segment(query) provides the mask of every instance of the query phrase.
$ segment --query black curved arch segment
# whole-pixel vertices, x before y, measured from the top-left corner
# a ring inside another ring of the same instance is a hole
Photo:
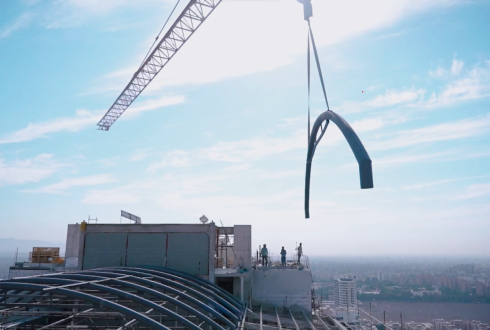
[[[328,110],[321,114],[316,120],[312,128],[311,137],[308,143],[308,148],[306,166],[305,189],[305,218],[309,218],[309,196],[310,190],[311,168],[313,157],[317,146],[324,134],[330,121],[335,123],[343,134],[350,146],[359,165],[360,185],[362,189],[366,189],[373,188],[372,162],[368,154],[359,138],[355,132],[345,119],[332,111]],[[320,132],[320,136],[316,139],[318,132]]]

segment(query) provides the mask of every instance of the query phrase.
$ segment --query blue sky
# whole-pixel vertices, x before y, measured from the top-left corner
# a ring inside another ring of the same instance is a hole
[[[137,214],[146,223],[196,223],[202,214],[225,225],[252,224],[254,246],[266,243],[277,253],[282,245],[293,251],[296,242],[303,242],[306,255],[490,255],[490,51],[490,1],[314,1],[313,25],[331,109],[344,117],[355,128],[373,160],[375,189],[360,191],[356,161],[337,128],[331,125],[316,152],[313,164],[310,219],[304,220],[303,200],[306,147],[306,24],[302,18],[302,7],[295,1],[224,1],[124,115],[106,132],[96,130],[97,122],[129,81],[173,6],[174,1],[2,1],[0,13],[0,81],[2,100],[0,111],[0,237],[64,242],[67,225],[94,216],[105,222],[118,222],[121,209]],[[325,109],[317,74],[313,74],[312,121]]]

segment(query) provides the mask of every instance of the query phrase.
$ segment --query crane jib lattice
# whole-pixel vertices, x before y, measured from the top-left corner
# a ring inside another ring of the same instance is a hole
[[[191,0],[177,19],[155,48],[135,73],[128,84],[97,125],[99,130],[103,130],[107,131],[111,126],[124,112],[142,92],[168,62],[178,51],[199,27],[221,2],[223,0]]]

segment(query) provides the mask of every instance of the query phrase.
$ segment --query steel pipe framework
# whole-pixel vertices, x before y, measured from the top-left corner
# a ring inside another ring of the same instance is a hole
[[[175,328],[200,329],[206,328],[221,329],[237,329],[244,313],[243,304],[236,308],[237,301],[229,297],[223,290],[212,284],[206,285],[199,279],[181,273],[160,268],[147,269],[142,267],[123,268],[110,268],[18,278],[7,281],[0,281],[0,329],[11,326],[26,327],[56,326],[69,321],[81,324],[90,329],[108,328],[102,323],[110,322],[117,327],[124,327],[137,324],[155,329],[171,329]],[[102,315],[99,318],[93,316]]]

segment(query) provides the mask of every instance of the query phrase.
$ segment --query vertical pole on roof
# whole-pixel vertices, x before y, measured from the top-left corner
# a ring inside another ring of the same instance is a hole
[[[315,315],[320,322],[323,326],[325,329],[326,330],[330,330],[330,328],[328,326],[321,318],[318,314],[315,314]]]
[[[275,306],[275,310],[277,321],[278,326],[279,330],[282,330],[282,326],[280,320],[280,318],[278,314],[277,308]]]
[[[309,325],[312,330],[316,330],[316,329],[312,322],[306,315],[303,311],[302,313],[303,315]]]
[[[263,325],[262,310],[262,304],[260,307],[260,330],[263,330]]]
[[[370,305],[370,312],[371,326],[371,330],[372,330],[372,325],[373,327],[372,320],[372,316],[371,305],[371,301],[369,307]]]
[[[240,276],[240,292],[241,302],[244,303],[245,303],[244,296],[244,277],[242,276]]]
[[[293,320],[296,330],[300,330],[300,329],[291,311],[292,310],[289,310],[292,321]]]

